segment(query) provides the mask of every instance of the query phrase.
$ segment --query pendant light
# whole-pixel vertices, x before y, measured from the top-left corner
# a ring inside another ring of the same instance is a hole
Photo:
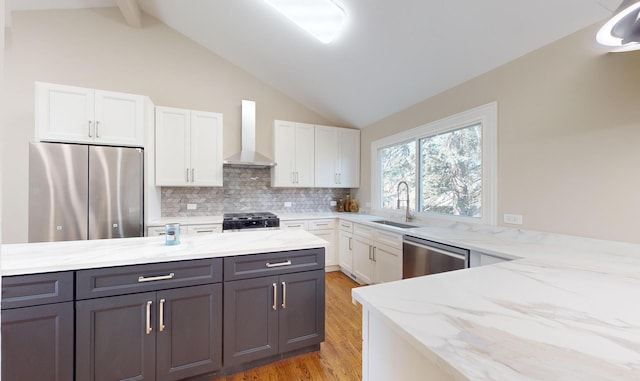
[[[640,50],[640,0],[624,0],[618,9],[614,13],[614,14],[597,33],[596,40],[602,45],[614,47],[616,52],[636,50]]]

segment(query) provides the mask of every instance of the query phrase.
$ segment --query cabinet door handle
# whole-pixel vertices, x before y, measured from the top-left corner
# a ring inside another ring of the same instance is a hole
[[[296,184],[299,184],[299,172],[296,171],[295,174],[296,172],[295,178],[296,176]]]
[[[165,299],[161,299],[159,303],[159,332],[163,332],[165,329],[166,328],[164,322],[164,309]]]
[[[283,280],[282,284],[283,294],[283,299],[282,308],[285,309],[286,309],[286,305],[287,293],[286,288],[286,284]]]
[[[277,309],[277,284],[275,283],[272,284],[273,290],[273,305],[272,307],[275,312]]]
[[[88,123],[88,137],[93,137],[92,134],[92,121],[89,120]]]
[[[139,283],[156,281],[172,279],[175,275],[174,273],[170,273],[170,274],[158,276],[150,277],[139,276],[138,281]]]
[[[146,304],[146,334],[149,335],[152,331],[151,323],[150,320],[150,316],[152,301],[147,301]]]
[[[191,182],[195,182],[195,169],[193,168],[191,168]]]
[[[277,267],[288,266],[292,264],[291,260],[287,260],[286,262],[272,263],[268,263],[267,261],[266,266],[268,268],[273,268]]]
[[[372,258],[375,263],[376,261],[376,249],[375,245],[372,249]]]
[[[98,138],[100,137],[99,134],[100,121],[96,121],[95,134],[97,139]]]
[[[195,232],[197,233],[195,234],[208,233],[212,233],[215,231],[211,230],[199,230]]]
[[[189,180],[189,168],[186,168],[186,181],[188,184]]]
[[[371,251],[372,247],[370,246],[369,245],[368,254],[368,259],[371,260],[372,258],[372,253],[371,255],[372,249]]]
[[[338,184],[341,184],[341,173],[338,173]]]
[[[352,237],[349,237],[348,246],[349,250],[352,250]]]

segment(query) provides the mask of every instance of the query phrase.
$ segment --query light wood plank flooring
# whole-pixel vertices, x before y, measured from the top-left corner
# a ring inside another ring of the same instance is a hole
[[[362,343],[361,328],[361,306],[351,304],[351,289],[357,286],[355,282],[340,272],[331,272],[326,274],[326,308],[325,341],[321,345],[321,351],[307,354],[283,360],[272,364],[256,368],[211,381],[241,381],[254,380],[258,381],[321,380],[334,380],[345,381],[362,379],[361,370],[361,347]]]

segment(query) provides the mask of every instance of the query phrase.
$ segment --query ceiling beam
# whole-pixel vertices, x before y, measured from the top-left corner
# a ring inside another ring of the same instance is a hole
[[[142,27],[141,16],[141,10],[136,0],[116,0],[118,6],[128,25],[138,28]]]

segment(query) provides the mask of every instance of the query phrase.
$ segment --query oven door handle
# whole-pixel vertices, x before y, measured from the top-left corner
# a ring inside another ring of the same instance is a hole
[[[456,258],[458,259],[467,260],[466,256],[464,255],[459,254],[450,252],[430,246],[426,245],[419,244],[415,242],[411,241],[404,241],[404,243],[410,245],[418,247],[441,254]]]

